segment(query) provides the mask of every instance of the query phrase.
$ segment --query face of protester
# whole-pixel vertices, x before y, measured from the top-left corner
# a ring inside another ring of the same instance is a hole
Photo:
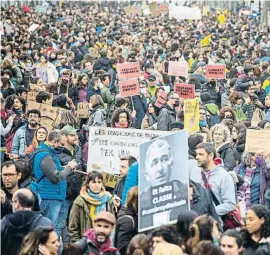
[[[151,87],[155,87],[156,85],[155,80],[152,80],[152,79],[148,81],[148,86]]]
[[[68,144],[73,147],[77,146],[78,144],[78,135],[76,134],[70,134],[68,135],[67,136],[67,144]]]
[[[13,103],[13,108],[16,110],[21,110],[23,106],[23,105],[18,98],[16,98]]]
[[[112,224],[109,223],[105,221],[98,221],[94,223],[94,229],[96,238],[96,242],[99,244],[101,244],[106,243],[106,242],[110,236],[111,233],[113,228]]]
[[[43,86],[43,82],[42,79],[39,79],[37,82],[37,86],[41,86],[39,87]]]
[[[225,135],[223,130],[219,129],[216,128],[214,131],[213,136],[213,140],[215,144],[220,144],[224,142],[225,140]]]
[[[47,136],[47,133],[45,129],[43,128],[39,128],[41,129],[38,129],[36,136],[38,142],[45,141]]]
[[[228,236],[223,236],[221,240],[221,250],[223,251],[224,255],[239,255],[243,249],[243,247],[240,247],[239,249],[237,242],[236,243],[236,238]]]
[[[14,188],[18,185],[18,181],[19,181],[21,177],[21,173],[17,173],[15,165],[11,165],[9,166],[4,166],[2,169],[2,180],[4,185],[6,189],[10,190]]]
[[[152,238],[152,245],[154,249],[155,249],[158,244],[162,243],[166,243],[167,242],[163,239],[164,238],[160,236],[156,236]]]
[[[27,100],[27,92],[23,92],[20,94],[18,95],[23,98],[25,100]]]
[[[270,107],[270,96],[266,96],[265,101],[265,105],[266,107]]]
[[[153,150],[150,154],[147,160],[146,165],[146,176],[148,180],[151,184],[153,186],[159,185],[165,183],[169,181],[171,176],[173,161],[171,157],[170,152],[168,147],[163,147],[159,148],[153,148]]]
[[[247,213],[246,216],[246,226],[249,233],[252,234],[260,232],[263,224],[264,224],[264,217],[260,218],[258,217],[254,211],[250,209]]]
[[[81,81],[82,84],[84,85],[88,85],[89,81],[88,83],[88,78],[85,76],[84,76]]]
[[[270,123],[268,122],[266,122],[264,126],[264,130],[270,130]]]
[[[202,121],[206,120],[206,111],[202,109],[203,110],[199,110],[199,120]]]
[[[238,136],[238,132],[236,128],[234,126],[232,129],[232,137],[235,141],[236,140]]]
[[[155,109],[154,111],[154,106],[151,104],[149,104],[148,107],[148,111],[150,114],[154,113]]]
[[[128,117],[127,119],[127,113],[123,112],[124,113],[120,113],[119,116],[119,122],[118,123],[122,124],[126,124],[127,122]]]
[[[225,112],[225,113],[224,116],[225,114],[225,119],[232,119],[233,118],[232,113],[228,111],[229,112]]]
[[[120,163],[120,169],[119,169],[121,177],[123,177],[127,175],[129,168],[129,161],[127,160],[121,160]]]
[[[40,61],[43,65],[44,64],[46,63],[46,60],[44,56],[41,56]]]
[[[40,122],[40,118],[38,114],[30,113],[28,117],[28,120],[31,127],[36,127]]]
[[[85,68],[88,72],[92,72],[93,68],[92,64],[90,62],[86,62],[85,64]]]
[[[103,183],[101,179],[95,178],[97,179],[89,181],[88,185],[90,190],[92,190],[90,191],[96,194],[99,194],[100,193],[103,186]]]
[[[51,231],[53,232],[50,232],[49,237],[46,243],[45,242],[45,247],[47,248],[51,255],[57,255],[58,249],[60,245],[60,244],[58,240],[58,236],[55,231]]]
[[[201,148],[200,149],[196,149],[196,158],[198,166],[204,169],[205,170],[211,170],[209,169],[208,168],[209,163],[213,160],[213,156],[212,153],[208,154],[205,149]]]
[[[110,82],[110,78],[108,77],[107,76],[104,82],[103,80],[103,84],[106,86],[109,86]]]

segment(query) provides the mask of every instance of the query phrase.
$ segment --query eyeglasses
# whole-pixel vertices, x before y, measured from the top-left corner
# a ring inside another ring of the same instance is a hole
[[[2,178],[8,178],[6,177],[11,178],[12,178],[18,174],[16,173],[17,174],[13,173],[9,173],[7,174],[2,174]]]
[[[31,114],[30,113],[29,118],[39,118],[39,115],[35,114]]]

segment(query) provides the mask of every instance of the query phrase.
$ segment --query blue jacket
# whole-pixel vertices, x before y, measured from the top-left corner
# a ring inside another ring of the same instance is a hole
[[[13,139],[11,153],[22,156],[24,156],[24,153],[27,147],[26,142],[26,129],[27,125],[25,125],[23,126],[17,130],[15,134]]]
[[[41,199],[50,199],[62,201],[65,200],[66,196],[66,192],[67,184],[65,179],[57,183],[54,183],[49,179],[45,176],[37,185],[39,193],[41,197]],[[44,172],[41,167],[41,163],[44,158],[48,157],[52,157],[55,164],[50,167],[52,171],[56,168],[58,171],[62,171],[63,169],[61,166],[61,164],[56,152],[53,148],[49,146],[44,143],[41,143],[41,144],[37,149],[47,150],[48,152],[44,151],[37,153],[34,158],[33,165],[34,176],[37,181],[44,175]]]
[[[128,191],[133,187],[138,185],[138,162],[136,162],[132,164],[129,169],[125,182],[122,195],[122,205],[125,205],[127,197]]]

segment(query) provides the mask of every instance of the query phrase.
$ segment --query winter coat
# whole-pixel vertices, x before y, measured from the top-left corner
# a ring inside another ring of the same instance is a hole
[[[144,117],[147,110],[147,102],[145,97],[140,95],[134,95],[130,100],[134,101],[128,105],[134,106],[130,109],[133,111],[134,110],[136,111],[135,122],[135,128],[140,129],[142,121]]]
[[[133,187],[138,185],[138,162],[135,162],[130,166],[126,179],[123,190],[122,196],[121,200],[122,199],[121,205],[125,205],[127,197],[128,191]]]
[[[93,66],[93,70],[103,70],[107,72],[108,72],[108,71],[112,66],[112,62],[109,58],[105,57],[106,58],[101,58],[95,62]]]
[[[245,76],[246,75],[242,75],[236,80],[235,87],[236,91],[243,92],[244,94],[246,90],[249,85],[250,80],[251,81],[253,82],[255,80],[251,77]]]
[[[235,162],[234,153],[231,143],[226,143],[217,149],[217,153],[221,156],[220,157],[223,161],[224,166],[225,170],[230,171],[232,171],[235,166]]]
[[[52,83],[56,83],[58,81],[59,75],[59,74],[56,68],[52,63],[48,62],[47,63],[47,76],[48,80],[43,82]],[[40,78],[41,74],[41,64],[38,64],[36,68],[36,77],[39,78]]]
[[[251,239],[250,234],[247,233],[247,231],[245,231],[243,237],[244,235],[244,243],[245,255],[269,255],[270,249],[270,237],[265,238],[265,237],[260,240],[259,242],[255,242],[255,241]]]
[[[80,147],[76,146],[74,149],[73,154],[67,149],[65,147],[61,147],[56,150],[60,161],[62,166],[64,166],[68,164],[68,162],[72,161],[74,158],[77,163],[79,165],[75,168],[81,171],[86,169],[82,161],[82,151]],[[72,172],[71,174],[67,176],[67,188],[66,199],[69,200],[75,200],[78,195],[79,195],[81,186],[82,186],[83,176],[84,175],[76,172]]]
[[[234,210],[236,204],[235,189],[233,180],[231,176],[222,166],[218,165],[208,172],[205,171],[201,174],[205,174],[205,176],[215,196],[219,202],[220,203],[217,207],[215,204],[216,213],[220,216],[224,215]],[[204,187],[207,188],[209,187],[205,187],[203,180],[201,182]]]
[[[207,110],[207,123],[209,127],[211,127],[215,125],[216,124],[220,123],[219,113],[219,109],[217,105],[213,103],[207,103],[203,105]]]
[[[71,174],[72,170],[68,165],[63,169],[60,162],[59,158],[58,158],[56,150],[44,143],[41,143],[37,150],[43,150],[43,151],[36,153],[33,162],[34,178],[39,181],[41,177],[45,175],[45,176],[37,185],[41,199],[50,199],[62,201],[66,199],[66,187],[67,189],[66,177]]]
[[[105,109],[101,105],[96,107],[91,110],[89,119],[88,120],[86,125],[88,128],[92,126],[106,126],[106,119],[107,113]],[[84,129],[87,131],[89,130]]]
[[[6,194],[6,198],[5,203],[1,203],[1,219],[5,216],[11,213],[12,213],[12,198],[13,194],[10,194],[8,190],[6,189],[4,185],[3,184],[2,189],[5,193]]]
[[[265,199],[264,195],[266,191],[270,189],[270,163],[264,164],[260,166],[257,166],[253,174],[251,182],[250,192],[250,196],[251,204],[265,204]],[[246,173],[246,165],[242,163],[233,170],[242,177],[244,177]]]
[[[230,105],[229,96],[230,98],[230,93],[229,89],[227,90],[223,93],[222,92],[221,99],[221,108],[226,107],[224,106],[228,106]]]
[[[99,246],[95,243],[95,233],[93,229],[90,229],[85,233],[83,238],[75,243],[75,246],[79,248],[82,251],[83,255],[120,255],[117,248],[114,248],[110,239],[107,240],[107,242]]]
[[[86,100],[89,101],[92,95],[101,95],[101,91],[98,87],[98,89],[94,89],[92,85],[91,86],[91,83],[89,87],[88,85],[87,92]]]
[[[25,125],[23,126],[17,130],[15,134],[13,139],[11,153],[21,156],[24,156],[24,153],[27,147],[26,142],[26,131],[27,125]]]
[[[16,255],[20,252],[23,239],[27,234],[36,228],[42,226],[47,226],[45,227],[52,226],[51,221],[47,218],[42,216],[41,212],[35,212],[26,210],[24,211],[17,211],[8,215],[4,217],[1,223],[1,254]]]
[[[142,121],[141,125],[141,129],[145,129],[156,130],[157,126],[157,118],[158,118],[156,114],[152,114],[146,113],[146,114]]]
[[[245,151],[245,143],[243,144],[236,145],[236,148],[234,150],[234,156],[236,163],[236,165],[240,164],[242,160],[242,156],[244,151]]]
[[[247,121],[251,121],[253,116],[253,114],[256,108],[263,109],[263,104],[258,100],[257,96],[254,96],[254,97],[251,102],[251,103],[248,104],[244,103],[242,107],[244,113],[247,117]]]
[[[75,200],[71,209],[69,219],[69,223],[68,230],[69,228],[70,238],[71,242],[75,242],[82,238],[86,230],[87,230],[93,227],[93,223],[90,217],[90,205],[91,205],[85,198],[80,195],[75,199]],[[114,214],[115,210],[111,199],[106,205],[106,211],[108,211]]]
[[[266,121],[270,121],[270,107],[267,107],[265,110],[265,119]]]
[[[132,207],[128,206],[129,207],[122,207],[119,212],[117,218],[116,226],[115,231],[115,235],[114,244],[116,248],[118,248],[121,255],[125,255],[126,253],[127,248],[133,236],[137,235],[138,223],[138,217],[135,211]]]
[[[175,122],[176,120],[176,111],[173,109],[167,104],[161,109],[161,110],[158,117],[157,126],[157,130],[168,131],[169,131],[170,125],[170,124]]]
[[[124,185],[125,184],[126,176],[125,176],[121,178],[117,183],[113,192],[113,194],[118,196],[120,198],[122,197]]]

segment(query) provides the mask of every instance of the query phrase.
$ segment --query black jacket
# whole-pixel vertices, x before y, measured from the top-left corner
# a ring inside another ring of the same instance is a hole
[[[122,178],[117,182],[117,183],[113,192],[113,194],[114,194],[121,198],[122,196],[124,186],[126,178],[126,176]]]
[[[217,151],[217,153],[221,156],[219,157],[223,160],[224,166],[224,168],[228,171],[232,171],[235,166],[234,150],[233,149],[231,144],[229,143],[224,143]]]
[[[116,248],[118,248],[121,255],[125,255],[129,243],[133,237],[137,234],[138,222],[137,214],[133,208],[128,206],[129,207],[122,207],[119,212],[118,215],[115,232],[115,237],[114,244]]]
[[[85,170],[85,167],[82,160],[82,151],[80,147],[76,146],[72,155],[70,151],[64,147],[58,148],[57,149],[58,156],[62,166],[64,166],[74,159],[77,163],[78,164],[77,169],[80,170]],[[67,178],[67,190],[66,199],[69,200],[75,200],[75,198],[79,195],[81,186],[82,186],[83,176],[82,174],[74,172],[72,172]]]
[[[176,114],[175,110],[170,107],[170,106],[166,104],[160,111],[159,114],[157,124],[157,130],[168,131],[169,131],[170,125],[170,124],[175,122],[176,120]]]
[[[3,184],[2,190],[5,192],[6,196],[6,200],[4,204],[2,202],[1,205],[1,219],[5,216],[11,213],[12,213],[12,194],[9,193],[7,189],[6,189],[4,185]]]
[[[47,218],[42,216],[40,212],[35,212],[26,210],[28,211],[18,211],[4,217],[1,223],[1,254],[10,255],[15,255],[19,254],[21,247],[22,242],[24,237],[31,231],[36,228],[40,226],[52,226],[51,221]]]

